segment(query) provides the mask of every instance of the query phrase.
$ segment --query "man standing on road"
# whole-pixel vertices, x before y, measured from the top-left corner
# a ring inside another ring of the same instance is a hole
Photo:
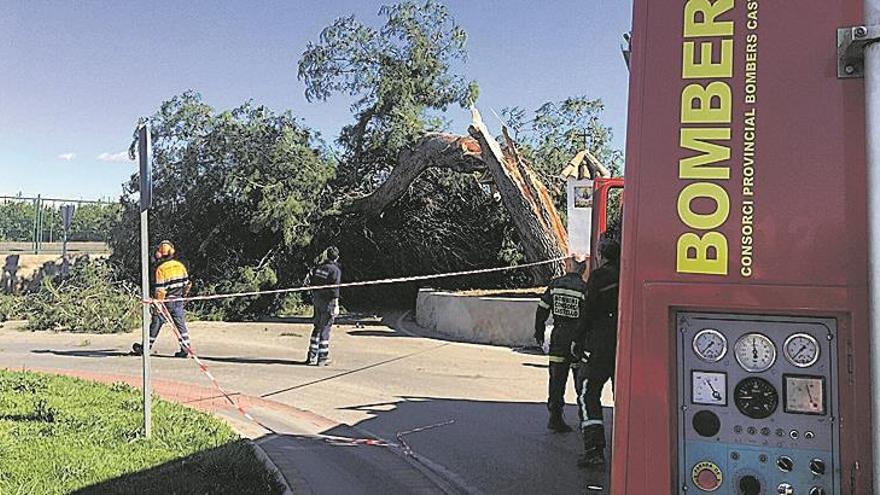
[[[317,289],[312,291],[312,300],[314,312],[314,328],[311,335],[306,364],[314,366],[325,366],[330,363],[329,352],[330,331],[335,318],[339,313],[339,287]],[[340,284],[341,278],[341,270],[338,263],[339,251],[335,246],[330,246],[323,253],[319,259],[318,266],[313,269],[309,277],[309,286],[334,286]]]
[[[600,240],[599,253],[603,264],[591,272],[587,284],[587,294],[585,320],[586,328],[580,367],[577,374],[579,392],[578,399],[581,413],[584,453],[578,461],[580,467],[600,466],[605,464],[604,451],[606,442],[601,401],[601,393],[606,382],[613,379],[615,370],[617,335],[620,258],[620,242],[612,236],[605,236]]]
[[[564,397],[569,373],[576,360],[573,356],[573,345],[582,340],[584,306],[587,295],[587,288],[583,278],[588,261],[582,257],[572,257],[567,260],[568,270],[564,276],[551,281],[539,302],[535,322],[535,338],[539,345],[544,346],[545,321],[552,313],[554,323],[550,338],[549,355],[549,382],[548,407],[550,415],[547,428],[560,433],[573,431],[563,420]]]
[[[180,348],[174,357],[187,357],[190,344],[186,325],[184,303],[174,299],[188,296],[192,284],[185,266],[175,258],[176,251],[174,246],[170,241],[164,240],[158,246],[155,256],[159,263],[156,269],[155,278],[154,298],[164,304],[173,322],[180,334]],[[164,316],[156,312],[155,308],[151,306],[152,317],[150,327],[150,339],[149,344],[151,349],[158,336],[160,329],[166,321]],[[141,343],[133,343],[132,350],[134,354],[139,355],[143,354],[143,347]],[[170,301],[164,302],[167,297]]]

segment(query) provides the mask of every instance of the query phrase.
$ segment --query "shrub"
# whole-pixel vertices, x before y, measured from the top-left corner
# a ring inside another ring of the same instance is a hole
[[[83,255],[72,265],[68,276],[50,275],[41,280],[38,288],[33,292],[17,297],[20,308],[16,310],[18,315],[28,318],[27,328],[33,330],[47,330],[98,333],[115,333],[131,331],[138,323],[140,304],[136,288],[129,283],[116,280],[112,270],[106,260],[94,260]]]

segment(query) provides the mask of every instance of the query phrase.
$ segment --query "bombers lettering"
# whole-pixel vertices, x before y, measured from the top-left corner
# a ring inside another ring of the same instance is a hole
[[[730,180],[732,101],[731,85],[733,74],[734,23],[727,14],[734,8],[734,0],[688,0],[684,7],[682,58],[682,77],[685,82],[681,97],[680,132],[680,147],[684,152],[678,163],[678,179],[687,182],[678,194],[677,206],[678,216],[687,231],[680,235],[677,241],[676,269],[678,273],[717,275],[728,275],[728,240],[720,230],[728,219],[730,212],[730,197],[723,184]],[[712,206],[695,209],[699,204]]]

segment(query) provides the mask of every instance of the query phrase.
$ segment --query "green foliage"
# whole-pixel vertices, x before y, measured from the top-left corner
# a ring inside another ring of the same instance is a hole
[[[218,112],[203,102],[199,94],[189,91],[166,101],[149,120],[153,136],[154,184],[150,221],[152,246],[164,239],[172,240],[200,290],[249,290],[272,287],[278,279],[278,266],[298,257],[301,248],[309,244],[317,221],[323,215],[317,200],[334,172],[335,166],[315,133],[302,125],[289,113],[278,114],[249,102],[232,110]],[[134,175],[125,188],[123,220],[112,233],[113,259],[123,266],[131,280],[137,280],[139,267],[138,179]],[[271,301],[254,304],[250,301],[198,305],[199,309],[211,315],[234,318],[245,312],[258,314],[271,306]]]
[[[0,241],[21,242],[33,241],[34,233],[34,218],[35,206],[32,201],[5,200],[0,205]]]
[[[140,315],[140,305],[136,289],[132,284],[116,280],[113,270],[105,260],[94,260],[84,256],[71,265],[69,276],[64,278],[57,274],[37,274],[43,277],[36,291],[19,296],[5,296],[0,299],[0,313],[5,313],[3,301],[11,306],[9,314],[28,319],[27,328],[33,330],[47,330],[96,333],[110,333],[127,332],[137,327]]]
[[[107,386],[65,377],[0,370],[0,493],[143,493],[279,494],[282,490],[245,443],[221,421],[186,407],[155,399],[153,403],[153,437],[147,441],[142,434],[142,413],[139,390],[120,384]]]
[[[27,317],[24,305],[24,298],[16,295],[0,293],[0,322],[17,319],[23,319]]]
[[[310,304],[305,302],[302,293],[289,293],[282,297],[277,314],[280,316],[294,316],[313,317],[313,308]]]
[[[69,241],[83,241],[106,242],[113,226],[118,222],[121,211],[120,205],[116,204],[85,204],[77,205],[68,234]],[[34,240],[34,221],[36,206],[34,200],[6,200],[0,204],[0,241],[15,242],[29,242]],[[44,242],[60,242],[63,238],[63,227],[60,214],[59,204],[51,203],[43,203],[41,207],[43,223],[41,235]]]
[[[326,199],[327,211],[338,212],[353,198],[373,192],[397,164],[399,151],[416,143],[426,132],[446,129],[447,123],[438,116],[450,106],[468,107],[478,97],[478,86],[457,73],[466,58],[466,35],[445,6],[430,0],[423,3],[405,1],[378,11],[385,23],[380,28],[366,25],[352,17],[339,18],[322,32],[318,42],[309,44],[299,64],[299,76],[305,83],[308,100],[325,100],[337,93],[354,97],[354,122],[343,129],[337,141],[342,150],[339,172]],[[347,280],[360,280],[498,265],[509,221],[503,209],[473,178],[448,171],[428,170],[413,185],[408,192],[379,218],[364,219],[356,215],[334,214],[323,219],[311,251],[317,253],[330,243],[339,246]],[[416,286],[410,284],[344,291],[347,301],[387,306],[408,304]],[[504,277],[492,276],[481,279],[439,281],[437,285],[470,285],[478,283],[497,283]]]
[[[380,8],[379,15],[386,20],[383,26],[376,28],[363,24],[352,16],[339,18],[323,30],[317,43],[309,43],[299,63],[299,77],[306,85],[306,97],[310,100],[325,100],[335,94],[343,94],[356,98],[352,108],[356,122],[343,128],[338,140],[344,152],[336,185],[348,192],[354,189],[361,193],[372,191],[396,164],[397,154],[402,147],[412,144],[426,132],[442,128],[445,122],[430,112],[445,111],[449,105],[467,106],[476,100],[479,91],[476,84],[455,73],[454,68],[466,59],[466,33],[456,22],[446,7],[432,0],[422,3],[408,1]]]

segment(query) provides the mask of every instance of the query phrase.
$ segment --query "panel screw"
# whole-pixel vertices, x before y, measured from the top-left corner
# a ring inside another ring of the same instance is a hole
[[[731,452],[730,456],[732,460],[738,460],[739,458],[740,457],[738,452],[734,451],[735,452]]]
[[[860,26],[855,29],[855,37],[860,38],[864,37],[867,35],[867,31],[865,27],[864,26]]]
[[[851,65],[846,65],[844,71],[848,74],[853,74],[855,71],[855,67]]]

